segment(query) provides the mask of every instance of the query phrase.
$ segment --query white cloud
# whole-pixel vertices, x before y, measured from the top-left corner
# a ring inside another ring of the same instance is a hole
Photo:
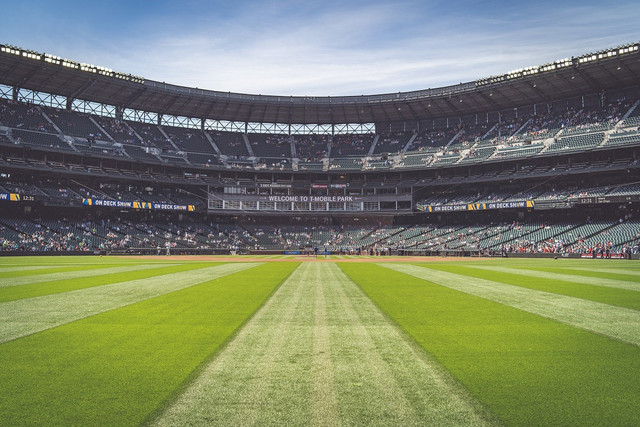
[[[509,12],[468,13],[452,8],[448,14],[437,13],[438,9],[422,2],[369,4],[354,6],[338,4],[328,9],[319,9],[314,3],[306,3],[303,10],[297,2],[270,3],[242,5],[228,19],[204,14],[186,22],[172,16],[144,20],[135,34],[124,35],[99,33],[71,46],[63,46],[62,56],[99,65],[169,83],[225,91],[286,95],[349,95],[416,90],[464,82],[610,46],[636,39],[640,12],[635,4],[545,8],[515,9]],[[38,50],[38,46],[23,46]]]

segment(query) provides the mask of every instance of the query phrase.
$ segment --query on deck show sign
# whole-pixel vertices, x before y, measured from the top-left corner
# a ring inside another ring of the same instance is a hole
[[[465,211],[476,211],[492,209],[504,209],[527,208],[534,208],[535,204],[534,201],[529,200],[525,201],[497,202],[450,205],[430,205],[418,207],[418,209],[428,212],[442,212]]]
[[[182,205],[162,203],[157,203],[137,201],[127,201],[105,200],[85,198],[82,204],[85,206],[91,206],[112,207],[133,209],[156,210],[190,211],[189,212],[195,211],[195,205]]]

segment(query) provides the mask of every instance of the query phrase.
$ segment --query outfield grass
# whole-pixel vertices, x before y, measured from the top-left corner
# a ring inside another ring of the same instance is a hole
[[[441,265],[421,264],[423,266],[471,277],[489,280],[522,287],[594,301],[640,310],[640,279],[635,285],[635,291],[631,285],[626,289],[585,283],[580,281],[574,274],[571,282],[566,275],[550,273],[544,278],[530,275],[536,274],[539,270],[509,268],[508,272],[491,270],[487,266]],[[627,284],[628,276],[624,276],[620,283]],[[591,279],[600,279],[593,276],[587,276]],[[607,280],[614,280],[612,274]],[[590,273],[585,270],[585,274]]]
[[[259,266],[225,277],[67,324],[0,345],[0,383],[3,389],[0,410],[3,425],[27,424],[56,425],[106,425],[139,424],[173,394],[201,363],[211,356],[266,299],[286,276],[295,268],[295,264],[271,264]]]
[[[96,276],[86,276],[46,281],[41,283],[33,282],[28,283],[21,286],[11,286],[0,288],[0,303],[10,301],[34,297],[59,293],[122,282],[159,276],[166,274],[193,270],[206,267],[210,267],[214,263],[189,263],[180,265],[152,264],[147,265],[142,264],[143,269],[135,269],[124,272],[116,273],[102,273]],[[82,271],[83,267],[75,267],[75,271]]]
[[[67,257],[0,258],[0,425],[324,425],[638,425],[640,413],[640,264],[623,260],[429,259],[422,263],[397,262],[386,257],[303,257],[277,255],[258,257],[199,258]]]
[[[479,425],[489,423],[486,414],[435,362],[420,351],[390,322],[334,264],[303,263],[285,282],[268,302],[185,392],[155,423],[162,425],[283,425],[292,426],[321,425],[458,425],[462,424]]]
[[[118,264],[107,264],[97,263],[99,264],[76,266],[67,266],[59,267],[39,266],[42,268],[34,269],[13,271],[7,272],[3,272],[0,281],[0,287],[5,286],[15,286],[19,284],[39,281],[44,280],[49,280],[49,277],[73,277],[73,272],[82,271],[88,276],[92,270],[98,270],[110,268],[118,268],[120,269],[128,267],[122,267]],[[35,277],[33,276],[47,276],[45,277]]]

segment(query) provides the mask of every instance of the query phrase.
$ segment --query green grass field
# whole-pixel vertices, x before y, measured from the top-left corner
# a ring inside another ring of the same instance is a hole
[[[313,259],[280,256],[211,258],[42,257],[0,258],[0,425],[536,425],[640,425],[640,262],[621,260],[427,259],[415,260],[336,257]]]

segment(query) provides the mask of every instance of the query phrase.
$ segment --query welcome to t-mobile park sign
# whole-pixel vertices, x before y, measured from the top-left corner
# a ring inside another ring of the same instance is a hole
[[[334,196],[290,195],[278,195],[274,196],[261,196],[259,200],[263,201],[278,202],[349,202],[353,202],[362,201],[364,197],[358,196]]]

